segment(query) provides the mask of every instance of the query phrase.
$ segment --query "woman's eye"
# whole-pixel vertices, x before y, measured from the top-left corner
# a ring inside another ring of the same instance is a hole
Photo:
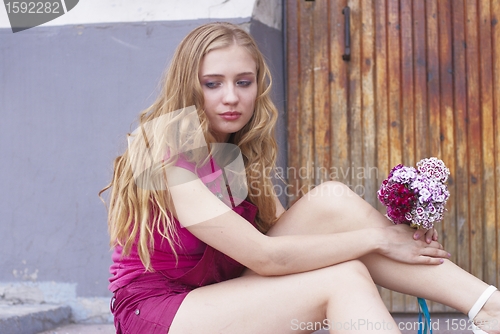
[[[241,80],[237,82],[237,85],[240,86],[247,87],[245,86],[250,86],[252,83],[252,81],[246,80]]]
[[[205,86],[208,88],[215,88],[219,86],[221,84],[217,82],[207,82],[206,84],[205,82]]]

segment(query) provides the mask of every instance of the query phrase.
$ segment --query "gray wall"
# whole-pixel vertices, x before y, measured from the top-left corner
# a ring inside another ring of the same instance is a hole
[[[157,84],[177,44],[191,30],[206,20],[40,27],[13,34],[10,29],[0,29],[0,237],[0,282],[60,282],[76,284],[78,297],[109,296],[107,288],[110,260],[105,210],[96,193],[111,179],[113,159],[124,151],[126,143],[126,133],[132,131],[138,113],[153,101]],[[275,100],[280,112],[280,127],[278,134],[281,152],[285,152],[283,64],[283,44],[281,31],[266,26],[257,21],[252,21],[250,29],[271,64],[275,85]],[[285,167],[286,153],[279,156],[281,166]]]
[[[287,161],[287,144],[286,140],[287,132],[287,122],[285,110],[286,104],[285,98],[284,65],[284,44],[282,31],[271,28],[255,20],[252,20],[250,31],[263,54],[270,69],[273,80],[272,93],[272,98],[279,112],[279,116],[276,131],[276,139],[279,145],[278,158],[278,166],[282,168],[284,173],[286,171]],[[283,183],[278,181],[277,185],[281,186],[281,193],[280,200],[285,206],[287,203]]]

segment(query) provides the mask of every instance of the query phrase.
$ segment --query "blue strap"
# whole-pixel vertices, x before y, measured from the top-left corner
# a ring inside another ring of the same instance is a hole
[[[418,297],[419,311],[419,324],[423,323],[422,322],[422,317],[424,318],[424,322],[423,326],[419,326],[418,333],[419,334],[425,334],[429,333],[432,334],[432,330],[430,314],[427,304],[425,300],[425,299]]]

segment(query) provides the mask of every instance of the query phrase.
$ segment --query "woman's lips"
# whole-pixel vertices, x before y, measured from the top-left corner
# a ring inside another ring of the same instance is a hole
[[[234,120],[238,119],[241,115],[241,113],[237,112],[226,112],[219,115],[226,120]]]

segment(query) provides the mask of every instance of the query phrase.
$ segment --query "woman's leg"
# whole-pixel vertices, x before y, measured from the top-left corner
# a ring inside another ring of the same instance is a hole
[[[185,333],[310,333],[320,329],[322,324],[328,326],[331,333],[376,333],[401,333],[384,305],[366,267],[359,261],[350,261],[333,266],[308,272],[283,276],[269,277],[250,275],[196,289],[188,294],[177,312],[170,330],[170,334]]]
[[[374,280],[377,284],[392,290],[436,301],[454,308],[466,314],[488,285],[446,259],[442,265],[410,265],[394,261],[378,254],[371,254],[359,259],[365,264]],[[271,235],[335,233],[377,226],[388,226],[393,224],[365,201],[343,184],[338,182],[326,182],[311,191],[298,201],[281,217],[277,223],[267,234]],[[495,292],[481,311],[476,319],[489,319],[494,318],[500,320],[500,292]]]

